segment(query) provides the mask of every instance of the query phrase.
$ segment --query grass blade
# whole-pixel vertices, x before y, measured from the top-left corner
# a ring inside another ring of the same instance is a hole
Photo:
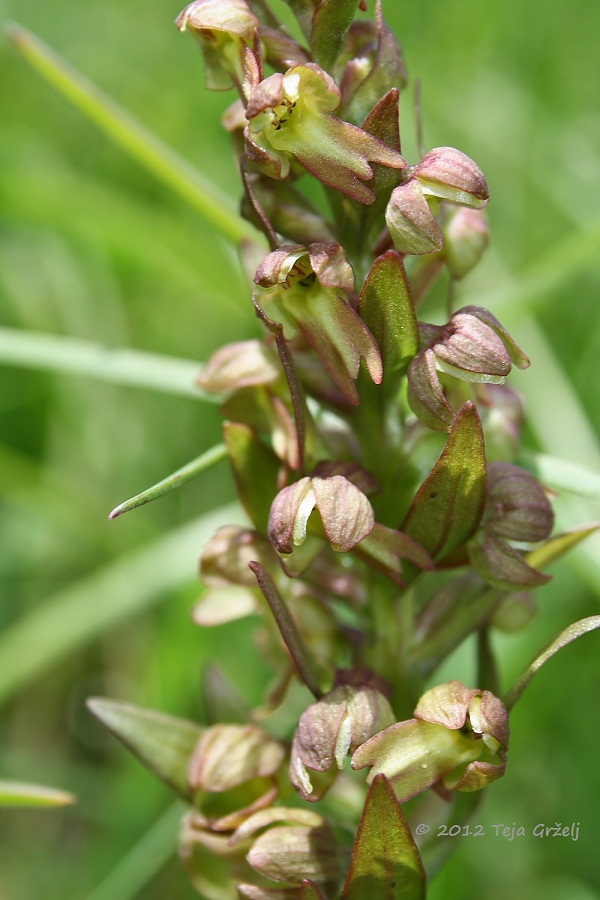
[[[186,807],[181,803],[175,803],[166,810],[161,817],[157,819],[130,850],[115,866],[100,885],[87,896],[85,900],[134,900],[160,870],[175,855],[177,838],[180,822]]]
[[[92,342],[67,336],[45,334],[8,328],[0,328],[0,362],[11,365],[82,375],[113,383],[144,388],[216,402],[215,398],[205,393],[195,385],[202,363],[130,349],[116,349]]]
[[[212,182],[158,138],[84,76],[70,65],[35,35],[18,25],[12,23],[6,28],[9,36],[23,57],[55,88],[120,147],[187,202],[208,222],[230,241],[237,243],[244,239],[255,241],[257,236],[255,229],[235,212],[231,198],[219,191]]]
[[[524,451],[521,454],[521,459],[525,466],[543,483],[555,488],[561,489],[593,499],[600,500],[600,474],[586,467],[548,454]]]
[[[58,807],[72,804],[76,799],[72,795],[64,791],[37,785],[12,781],[0,780],[0,807],[13,807],[17,808],[32,807],[42,808]]]
[[[189,481],[216,465],[227,457],[227,447],[223,444],[218,444],[156,484],[117,506],[108,516],[111,520],[131,510],[146,504],[180,487]]]
[[[240,520],[241,509],[233,503],[211,512],[125,555],[65,589],[6,629],[0,636],[0,703],[7,700],[17,691],[80,647],[121,622],[159,602],[167,593],[193,578],[198,551],[218,527]]]

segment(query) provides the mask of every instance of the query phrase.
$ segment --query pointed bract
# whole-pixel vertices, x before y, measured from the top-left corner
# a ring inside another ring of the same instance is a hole
[[[204,729],[192,722],[123,702],[104,698],[92,698],[87,701],[88,708],[143,764],[177,793],[189,800],[192,794],[187,777],[187,768],[190,757],[198,741],[204,733]]]

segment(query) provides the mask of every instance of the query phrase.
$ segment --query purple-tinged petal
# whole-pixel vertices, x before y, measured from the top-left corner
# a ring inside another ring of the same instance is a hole
[[[306,537],[306,531],[308,519],[317,501],[310,477],[303,477],[298,481],[282,489],[276,496],[271,506],[268,531],[270,540],[279,552],[288,554],[293,552],[294,545],[301,545]]]
[[[342,476],[338,475],[326,478],[312,478],[314,494],[325,532],[334,550],[341,551],[348,551],[367,536],[372,530],[374,523],[374,515],[372,507],[366,496],[353,484]]]

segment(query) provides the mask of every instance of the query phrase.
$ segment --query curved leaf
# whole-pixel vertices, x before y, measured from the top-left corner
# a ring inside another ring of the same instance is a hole
[[[538,670],[555,654],[570,643],[583,635],[600,627],[600,616],[593,616],[578,621],[564,629],[541,650],[508,691],[503,699],[504,704],[508,710],[512,708]]]

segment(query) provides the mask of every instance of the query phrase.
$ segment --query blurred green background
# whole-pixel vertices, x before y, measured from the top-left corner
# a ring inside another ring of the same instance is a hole
[[[116,504],[160,479],[221,439],[217,407],[180,393],[109,384],[91,377],[6,364],[0,352],[0,777],[48,783],[77,793],[77,806],[56,812],[0,811],[0,900],[182,900],[195,895],[172,856],[178,815],[167,792],[94,723],[82,704],[87,695],[102,694],[200,719],[200,676],[206,660],[216,657],[251,701],[268,678],[244,623],[203,633],[189,622],[189,610],[198,592],[195,571],[199,550],[217,520],[202,520],[235,497],[225,464],[182,490],[110,524],[105,517]],[[600,56],[600,4],[582,0],[482,3],[477,0],[386,0],[384,12],[403,43],[411,79],[421,78],[426,146],[455,145],[473,157],[489,177],[492,245],[482,266],[460,287],[460,303],[487,305],[513,332],[534,363],[515,380],[527,398],[530,415],[529,445],[599,470],[600,412],[597,362],[600,357]],[[221,344],[259,333],[234,251],[200,217],[112,144],[49,88],[2,37],[0,41],[0,326],[146,350],[199,363]],[[587,900],[600,896],[597,844],[600,834],[600,644],[593,634],[560,654],[538,675],[513,714],[508,776],[490,789],[480,818],[487,836],[466,839],[430,893],[432,900],[524,899]],[[169,0],[52,1],[0,0],[0,22],[14,20],[33,30],[234,198],[240,195],[233,159],[218,117],[234,95],[207,94],[202,87],[201,60],[193,41],[172,26],[180,7]],[[523,634],[496,639],[507,684],[548,637],[574,619],[599,612],[600,545],[593,541],[556,569],[553,583],[538,594],[539,616]],[[492,824],[533,825],[580,822],[580,840],[495,837]],[[600,518],[599,505],[563,492],[556,502],[562,526]],[[404,155],[416,159],[412,84],[403,99]],[[444,673],[449,677],[473,677],[468,647]]]

